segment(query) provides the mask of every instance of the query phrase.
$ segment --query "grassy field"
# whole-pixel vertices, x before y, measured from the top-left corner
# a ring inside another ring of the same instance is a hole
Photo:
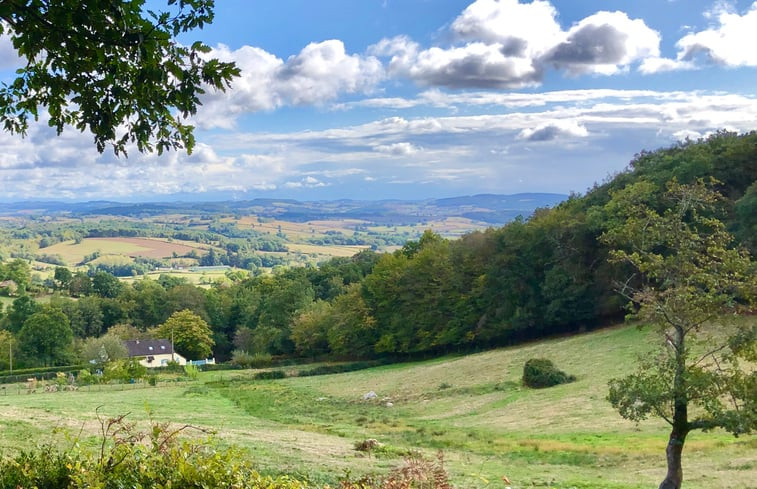
[[[132,283],[148,278],[154,280],[158,280],[161,275],[165,275],[182,279],[191,284],[196,285],[206,285],[211,284],[219,280],[223,281],[225,278],[225,270],[197,271],[193,271],[186,269],[184,270],[160,270],[141,275],[134,277],[125,277],[120,279],[124,282]]]
[[[83,239],[79,244],[72,241],[61,242],[41,250],[42,252],[52,255],[59,255],[70,267],[82,261],[84,257],[98,251],[104,256],[141,256],[151,258],[170,258],[174,252],[181,257],[195,249],[201,255],[207,251],[207,246],[189,242],[170,242],[164,239],[152,238],[91,238]]]
[[[9,386],[0,393],[0,446],[6,452],[38,442],[54,441],[64,448],[72,436],[94,444],[99,427],[94,411],[112,415],[130,412],[132,421],[146,420],[146,406],[155,420],[189,424],[216,430],[219,443],[241,445],[265,473],[291,473],[318,483],[333,482],[347,472],[354,474],[387,470],[400,464],[406,452],[416,449],[431,457],[441,449],[456,487],[504,487],[500,477],[507,476],[515,489],[527,487],[617,489],[656,487],[664,473],[664,450],[668,430],[662,422],[650,421],[636,425],[619,418],[606,401],[607,381],[630,370],[634,359],[648,348],[649,336],[633,327],[621,327],[588,334],[464,356],[386,366],[344,374],[265,381],[252,381],[253,371],[205,372],[198,381],[186,383],[164,382],[155,387],[133,386],[108,386],[85,388],[76,392],[27,394],[20,386]],[[683,453],[686,488],[749,488],[757,478],[757,439],[751,437],[733,438],[722,432],[692,434]],[[525,390],[519,382],[524,361],[533,357],[548,357],[564,370],[577,376],[577,382],[544,390]],[[355,442],[375,437],[383,446],[368,455],[354,450]],[[374,390],[378,399],[363,401],[363,394]]]

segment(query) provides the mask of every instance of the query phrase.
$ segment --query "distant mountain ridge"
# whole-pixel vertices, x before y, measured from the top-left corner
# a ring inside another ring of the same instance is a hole
[[[173,213],[192,214],[241,213],[298,222],[334,219],[353,219],[381,223],[415,223],[427,220],[451,217],[460,217],[495,225],[501,225],[519,216],[529,216],[536,208],[551,207],[566,199],[567,195],[548,193],[521,193],[512,195],[484,194],[435,199],[413,200],[367,200],[299,201],[292,199],[259,198],[251,200],[208,202],[163,202],[123,203],[112,201],[69,202],[49,201],[31,201],[7,203],[0,203],[0,216],[26,216],[59,215],[82,216],[103,215],[137,217],[145,217]]]

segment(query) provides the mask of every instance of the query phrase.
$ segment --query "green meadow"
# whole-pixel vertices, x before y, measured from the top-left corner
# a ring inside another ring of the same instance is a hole
[[[431,458],[441,451],[455,487],[504,487],[503,475],[514,489],[527,487],[621,489],[656,487],[664,474],[664,450],[668,433],[667,426],[656,420],[636,424],[623,420],[606,401],[608,380],[631,371],[635,359],[651,348],[652,336],[631,326],[622,327],[476,354],[385,366],[341,374],[254,381],[252,370],[204,372],[197,381],[178,381],[165,375],[155,388],[145,384],[92,386],[69,392],[27,394],[24,385],[7,385],[0,393],[0,446],[4,453],[50,441],[62,449],[71,443],[97,444],[100,425],[97,418],[129,413],[129,419],[145,425],[150,420],[213,430],[215,443],[241,446],[263,473],[290,473],[319,485],[337,482],[341,476],[386,471],[401,464],[406,455],[416,450]],[[757,437],[734,438],[722,432],[692,434],[683,453],[686,488],[749,488],[757,478]],[[531,357],[547,357],[578,379],[573,383],[542,390],[529,390],[520,385],[523,363]],[[381,444],[369,452],[356,451],[355,444],[373,438]],[[364,401],[363,395],[373,390],[377,398]],[[206,437],[208,433],[190,430],[191,436]],[[305,367],[288,367],[290,374]]]

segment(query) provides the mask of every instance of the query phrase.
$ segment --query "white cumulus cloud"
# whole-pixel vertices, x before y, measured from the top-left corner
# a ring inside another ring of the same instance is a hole
[[[702,56],[709,62],[733,67],[744,66],[757,66],[757,51],[754,47],[757,36],[757,2],[754,2],[746,13],[740,15],[721,6],[710,15],[717,19],[717,25],[703,31],[688,34],[679,40],[677,44],[679,51],[678,60],[693,60]]]
[[[659,57],[660,34],[650,28],[640,19],[630,19],[625,12],[611,12],[601,11],[580,21],[568,31],[563,41],[558,44],[546,55],[544,60],[575,75],[589,73],[612,75],[626,68],[633,63],[651,57]]]
[[[240,114],[259,111],[272,110],[285,106],[300,105],[318,105],[333,100],[346,93],[369,92],[384,78],[384,70],[380,61],[374,57],[347,53],[342,42],[338,40],[328,40],[318,43],[312,43],[285,61],[257,47],[245,46],[233,51],[223,45],[217,47],[207,56],[219,58],[224,61],[234,61],[241,70],[241,77],[235,80],[228,91],[209,94],[203,99],[203,106],[195,122],[202,127],[233,127],[235,119]]]
[[[384,39],[370,48],[369,52],[378,57],[389,58],[387,71],[391,76],[408,78],[421,85],[454,88],[508,89],[540,86],[548,66],[566,72],[570,75],[593,74],[611,75],[628,70],[630,66],[651,58],[660,58],[660,34],[646,25],[642,19],[632,19],[624,12],[598,12],[583,19],[564,32],[557,20],[558,12],[550,2],[542,0],[525,3],[518,0],[475,0],[451,23],[450,30],[457,43],[450,46],[434,46],[424,49],[416,42],[406,36]]]
[[[511,56],[536,57],[545,52],[561,38],[561,29],[556,20],[557,11],[548,1],[538,0],[528,3],[521,3],[517,0],[477,0],[467,7],[452,23],[451,30],[461,39],[501,45],[504,53]]]

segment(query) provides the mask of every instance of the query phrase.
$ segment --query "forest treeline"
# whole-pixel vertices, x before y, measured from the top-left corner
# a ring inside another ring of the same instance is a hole
[[[574,195],[553,209],[541,209],[528,219],[518,219],[500,228],[470,233],[457,240],[447,240],[429,231],[390,254],[366,250],[350,258],[335,258],[316,267],[294,267],[255,277],[231,273],[229,282],[204,289],[168,276],[126,284],[105,271],[71,273],[59,266],[54,285],[58,290],[49,304],[43,305],[23,293],[4,310],[0,322],[7,335],[18,335],[35,314],[60,313],[55,317],[70,327],[71,335],[61,333],[61,341],[69,342],[66,353],[47,362],[71,362],[77,338],[98,337],[117,325],[129,325],[143,332],[164,323],[176,311],[190,310],[205,320],[212,330],[215,358],[226,361],[236,355],[260,353],[291,356],[363,358],[484,348],[555,334],[592,328],[623,318],[625,301],[616,291],[616,283],[630,277],[621,265],[607,260],[609,251],[598,238],[617,223],[622,210],[613,196],[632,183],[646,182],[638,197],[659,210],[666,184],[674,179],[683,184],[714,177],[715,187],[724,197],[718,216],[736,238],[733,245],[747,248],[754,254],[757,244],[757,135],[720,132],[704,140],[681,142],[671,147],[636,155],[625,171],[579,195]],[[15,260],[0,267],[0,278],[24,283],[24,261]],[[25,353],[22,340],[17,353],[29,367],[42,360]]]

